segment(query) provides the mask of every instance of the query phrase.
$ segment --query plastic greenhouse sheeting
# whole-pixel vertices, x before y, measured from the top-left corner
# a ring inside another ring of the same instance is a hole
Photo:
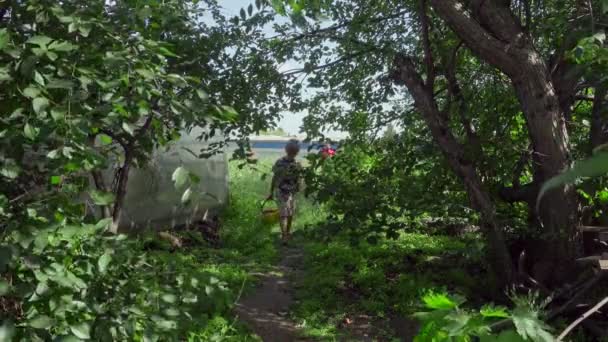
[[[226,153],[217,154],[209,158],[198,158],[187,150],[200,154],[201,149],[207,147],[212,141],[200,141],[196,139],[204,130],[200,128],[194,128],[190,133],[183,131],[180,139],[155,151],[148,165],[143,168],[132,168],[129,176],[123,214],[120,220],[120,228],[167,228],[193,221],[216,213],[228,203],[228,161]],[[185,189],[176,189],[172,180],[173,173],[180,166],[201,178],[198,183],[190,184],[192,196],[188,204],[182,204],[182,199]],[[109,181],[113,174],[109,171],[106,175]]]

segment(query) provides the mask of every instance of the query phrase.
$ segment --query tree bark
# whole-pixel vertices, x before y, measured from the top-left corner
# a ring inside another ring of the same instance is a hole
[[[438,14],[475,55],[506,74],[511,80],[527,122],[528,132],[532,142],[535,180],[539,184],[551,178],[570,166],[569,140],[559,99],[553,84],[550,70],[532,44],[532,39],[527,35],[510,9],[501,2],[496,0],[473,1],[475,20],[468,15],[462,3],[456,0],[430,0],[431,5]],[[576,248],[577,209],[575,192],[572,186],[564,186],[549,192],[544,198],[538,213],[547,244],[547,262],[556,267],[574,259]]]
[[[113,191],[115,195],[115,200],[112,212],[112,223],[109,232],[113,234],[117,234],[121,223],[121,219],[124,206],[124,202],[126,195],[129,176],[130,168],[133,162],[133,155],[131,149],[125,151],[125,159],[123,165],[118,170],[115,176],[115,185]]]
[[[481,219],[480,223],[488,243],[488,249],[489,263],[494,273],[502,285],[508,285],[513,279],[513,265],[505,243],[501,228],[497,223],[495,209],[489,193],[484,187],[473,163],[467,158],[464,148],[456,139],[450,129],[446,116],[440,111],[432,93],[426,85],[416,70],[413,62],[408,57],[398,56],[395,60],[393,78],[398,82],[404,83],[414,99],[416,107],[421,113],[435,141],[439,146],[453,171],[462,181],[472,207],[480,213]]]
[[[590,153],[597,147],[608,142],[608,111],[605,107],[607,103],[606,98],[608,94],[608,87],[601,85],[595,88],[595,92],[593,100],[592,115],[590,126],[590,136],[589,134],[590,147],[589,151]]]

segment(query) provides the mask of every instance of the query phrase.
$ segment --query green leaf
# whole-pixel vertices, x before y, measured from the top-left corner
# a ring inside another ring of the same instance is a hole
[[[608,13],[608,0],[602,0],[601,5],[601,10],[602,14],[604,14]]]
[[[98,266],[100,273],[104,274],[106,271],[112,259],[112,255],[111,255],[110,251],[106,251],[99,259],[98,262]]]
[[[28,123],[26,123],[24,127],[24,136],[31,140],[35,140],[39,133],[39,128],[37,128],[33,126]]]
[[[15,334],[15,328],[14,324],[11,320],[5,319],[0,326],[0,341],[12,341],[13,338]]]
[[[565,184],[573,183],[575,181],[580,178],[587,177],[597,177],[608,173],[608,152],[600,152],[584,160],[577,163],[570,169],[550,179],[546,182],[542,186],[537,199],[537,207],[539,206],[542,198],[549,190],[556,188]]]
[[[529,339],[535,342],[552,342],[555,340],[549,332],[550,327],[538,319],[538,315],[529,308],[518,307],[513,310],[512,319],[517,331],[519,335],[525,339]]]
[[[105,134],[100,134],[99,137],[102,145],[110,145],[113,141],[113,139],[109,136]]]
[[[36,82],[37,83],[42,86],[45,86],[45,81],[43,76],[37,71],[35,71],[34,74],[34,79]]]
[[[223,117],[227,120],[229,121],[233,121],[237,119],[238,117],[238,113],[233,107],[229,106],[221,106],[222,110]]]
[[[49,89],[70,89],[74,88],[74,84],[72,81],[60,79],[53,79],[45,86]]]
[[[23,95],[29,98],[33,99],[39,96],[40,95],[40,91],[38,88],[31,86],[30,86],[23,90]]]
[[[55,121],[59,121],[65,118],[66,113],[64,110],[56,109],[58,108],[54,108],[49,112],[51,112],[51,116]]]
[[[146,79],[152,79],[154,78],[154,74],[149,70],[139,68],[141,69],[136,69],[135,71],[140,75]]]
[[[61,176],[58,176],[54,175],[56,176],[51,176],[50,181],[52,185],[59,185],[61,182]]]
[[[510,317],[510,316],[505,307],[499,306],[486,305],[481,308],[480,313],[483,317],[490,318],[506,318]]]
[[[98,191],[99,190],[94,190],[90,192],[90,194],[92,199],[96,205],[101,205],[103,206],[108,205],[114,202],[115,198],[114,194],[113,193]]]
[[[181,198],[181,202],[184,204],[188,203],[191,199],[193,193],[191,189],[192,188],[188,188],[183,194]]]
[[[5,177],[11,179],[13,179],[17,178],[20,172],[20,169],[16,164],[12,163],[5,163],[4,165],[0,166],[0,174]]]
[[[447,294],[431,292],[425,295],[424,295],[422,299],[426,307],[430,309],[437,309],[435,310],[442,309],[442,310],[449,309],[454,309],[460,304],[448,297]]]
[[[46,55],[51,61],[56,61],[58,58],[59,56],[54,52],[48,51],[47,50]]]
[[[161,297],[162,300],[167,303],[172,304],[177,302],[177,296],[176,296],[173,294],[163,294]]]
[[[240,16],[242,20],[246,20],[247,16],[245,11],[242,7],[240,11]]]
[[[6,280],[2,279],[0,279],[0,296],[4,296],[10,292],[10,285]]]
[[[190,173],[188,170],[181,166],[176,169],[175,170],[172,175],[172,181],[173,181],[176,188],[181,188],[188,182]]]
[[[133,126],[126,122],[123,122],[122,124],[122,128],[129,134],[132,136],[134,136],[134,130]]]
[[[70,328],[71,332],[77,337],[81,339],[86,339],[84,340],[90,339],[90,326],[87,322],[83,322],[75,325],[71,325]]]
[[[196,91],[199,98],[204,101],[207,101],[209,98],[208,94],[203,90],[201,89],[197,89]]]
[[[0,82],[3,82],[12,80],[12,76],[10,74],[9,68],[5,66],[1,66],[3,67],[0,67]]]
[[[51,318],[45,315],[40,315],[28,321],[27,324],[29,326],[36,329],[46,329],[52,326],[53,322]]]
[[[47,108],[48,108],[49,104],[49,100],[47,98],[43,97],[37,97],[32,101],[32,105],[35,112],[35,113],[39,114]]]
[[[61,42],[55,41],[49,45],[48,49],[51,50],[63,52],[67,52],[72,51],[78,48],[77,46],[68,42]]]
[[[164,47],[160,47],[159,50],[162,55],[170,57],[177,57],[177,55],[168,49]]]
[[[271,5],[278,14],[284,15],[286,14],[286,10],[283,0],[271,0]]]
[[[46,47],[52,40],[52,39],[44,35],[38,35],[30,38],[26,43],[40,46],[41,47]]]
[[[6,28],[2,28],[1,30],[0,28],[0,51],[4,50],[8,45],[9,41],[9,34]]]

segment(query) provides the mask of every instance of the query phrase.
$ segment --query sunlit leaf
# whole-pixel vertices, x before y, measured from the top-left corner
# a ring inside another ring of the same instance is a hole
[[[486,305],[481,308],[480,312],[483,317],[492,318],[506,318],[510,316],[505,307],[488,305]]]
[[[2,28],[1,30],[0,28],[0,51],[4,50],[8,45],[9,41],[9,34],[6,28]]]
[[[188,203],[191,199],[193,193],[191,189],[192,188],[188,188],[183,194],[181,198],[181,202],[184,204]]]
[[[30,86],[26,88],[23,91],[24,96],[33,99],[39,96],[40,95],[40,91],[39,89],[35,87]]]
[[[113,139],[109,136],[105,134],[100,134],[99,137],[102,144],[103,145],[108,145],[112,143],[113,141]]]
[[[149,70],[145,69],[136,69],[135,71],[140,75],[146,79],[150,79],[154,78],[154,74]]]
[[[26,123],[24,127],[24,136],[31,140],[35,140],[39,133],[40,129],[28,123]]]
[[[575,164],[571,169],[567,170],[545,182],[541,188],[538,195],[537,206],[539,205],[542,198],[549,190],[556,188],[565,184],[572,183],[580,178],[589,177],[597,177],[608,173],[608,152],[598,152],[598,153],[586,159]]]
[[[114,194],[108,192],[104,192],[96,190],[94,190],[90,192],[91,197],[94,203],[98,205],[108,205],[114,202],[115,198]]]
[[[52,40],[52,39],[44,35],[36,35],[27,40],[27,43],[30,44],[37,45],[41,47],[46,47]]]
[[[426,307],[432,309],[453,309],[455,308],[460,304],[455,301],[443,293],[437,293],[431,292],[424,295],[422,299]]]
[[[46,329],[52,326],[53,322],[51,318],[45,315],[39,315],[32,319],[27,322],[27,325],[33,328],[38,329]]]
[[[91,338],[90,333],[90,326],[87,322],[83,322],[78,324],[72,325],[70,327],[71,332],[77,337],[81,339],[85,339],[86,340]]]
[[[15,328],[14,323],[10,320],[5,318],[0,326],[0,341],[12,341],[15,334]]]
[[[133,136],[135,134],[133,126],[126,122],[123,122],[122,127],[127,133]]]
[[[14,179],[18,177],[19,174],[21,169],[16,164],[12,163],[4,163],[6,164],[0,166],[0,175],[10,179]]]
[[[555,341],[554,337],[549,332],[549,326],[539,320],[537,314],[533,312],[528,308],[517,307],[513,311],[512,316],[513,322],[519,335],[525,339],[529,339],[535,342],[551,342]]]
[[[107,251],[99,258],[98,263],[98,268],[100,272],[100,273],[104,274],[106,271],[112,259],[112,254],[108,251]]]
[[[38,97],[33,99],[32,104],[34,111],[38,114],[45,110],[49,105],[49,101],[47,98],[43,97]]]
[[[176,188],[182,188],[188,181],[190,176],[190,172],[186,169],[181,166],[176,169],[175,170],[172,175],[172,181],[173,181]]]

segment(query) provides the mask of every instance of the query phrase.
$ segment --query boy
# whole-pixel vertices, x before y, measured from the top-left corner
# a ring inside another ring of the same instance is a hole
[[[297,140],[290,140],[285,147],[286,155],[278,160],[277,160],[272,169],[273,175],[270,192],[268,199],[273,199],[276,195],[276,199],[279,206],[280,214],[280,222],[283,244],[286,244],[290,237],[290,233],[293,217],[295,213],[295,195],[300,191],[300,186],[302,167],[295,159],[300,150],[299,144]]]

